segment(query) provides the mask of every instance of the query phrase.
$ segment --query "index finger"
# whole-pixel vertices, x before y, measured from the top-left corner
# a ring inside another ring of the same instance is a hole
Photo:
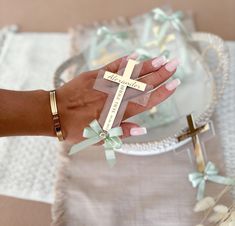
[[[157,70],[163,65],[167,62],[165,56],[160,56],[141,62],[142,66],[139,77],[140,76],[143,76]],[[125,60],[131,59],[135,60],[137,59],[139,55],[135,52],[133,53],[117,59],[101,68],[101,69],[109,71],[115,73],[120,69],[120,66],[124,59]]]

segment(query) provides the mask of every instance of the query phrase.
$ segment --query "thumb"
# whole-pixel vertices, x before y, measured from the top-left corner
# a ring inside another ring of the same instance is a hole
[[[130,136],[134,136],[143,135],[147,133],[147,131],[145,127],[141,127],[137,124],[129,122],[124,122],[120,125],[123,131],[123,136],[120,138],[126,138]]]

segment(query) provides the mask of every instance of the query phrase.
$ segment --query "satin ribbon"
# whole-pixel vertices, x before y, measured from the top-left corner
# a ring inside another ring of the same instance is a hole
[[[91,41],[90,48],[88,56],[88,61],[87,59],[88,64],[93,60],[96,58],[96,54],[98,49],[104,49],[108,46],[107,45],[113,42],[117,43],[120,48],[125,52],[123,53],[127,53],[130,51],[130,47],[126,41],[128,37],[128,32],[121,31],[119,32],[112,32],[111,30],[104,26],[101,27],[96,30],[96,33]],[[92,69],[91,65],[89,65],[90,69]]]
[[[163,40],[166,36],[167,32],[169,29],[171,25],[176,29],[176,30],[181,31],[187,36],[188,36],[188,34],[184,26],[181,21],[182,20],[184,16],[183,12],[179,11],[177,11],[170,15],[167,15],[162,9],[158,8],[157,8],[153,10],[152,11],[153,16],[149,16],[146,21],[145,25],[145,29],[143,33],[142,43],[143,42],[144,43],[148,41],[149,39],[149,33],[152,29],[154,20],[161,23],[159,32],[157,38],[157,42],[159,46]]]
[[[170,28],[172,27],[181,34],[187,39],[190,39],[191,35],[187,30],[181,20],[185,17],[184,16],[183,12],[179,11],[174,12],[170,15],[166,13],[166,12],[159,8],[155,8],[157,9],[152,10],[152,15],[149,15],[146,20],[143,33],[141,42],[143,46],[145,46],[149,44],[150,37],[149,39],[149,37],[154,25],[153,22],[158,22],[157,27],[158,25],[159,29],[157,33],[154,33],[154,40],[150,41],[156,45],[154,46],[159,46],[159,53],[168,57],[170,56],[170,52],[171,51],[167,50],[166,44],[171,41],[169,41],[167,37],[169,37],[168,34]],[[181,46],[183,47],[179,49],[180,55],[181,63],[183,63],[183,67],[178,68],[174,76],[182,79],[186,73],[190,73],[191,71],[188,58],[189,58],[188,54],[188,50],[186,46]],[[164,53],[161,51],[164,50]],[[179,39],[178,42],[180,41]]]
[[[123,40],[128,38],[128,33],[126,32],[121,32],[123,31],[117,32],[112,32],[111,30],[104,26],[101,26],[97,31],[97,35],[102,41],[99,45],[99,47],[104,47],[109,43],[112,41],[114,41],[124,48],[125,49],[129,48],[128,47],[123,41]]]
[[[203,198],[204,196],[206,181],[210,181],[215,183],[227,185],[235,185],[235,179],[218,175],[218,170],[215,165],[211,162],[209,161],[206,166],[204,173],[196,172],[190,173],[188,177],[189,181],[191,182],[193,187],[198,187],[197,196],[197,200],[199,200]]]
[[[78,144],[73,145],[69,152],[69,155],[71,155],[82,150],[83,149],[87,147],[97,143],[101,141],[104,141],[105,156],[110,166],[112,166],[116,163],[115,152],[114,154],[115,149],[120,149],[122,145],[122,140],[118,137],[124,134],[121,127],[117,127],[113,128],[108,131],[107,132],[103,130],[97,120],[93,120],[89,125],[91,126],[89,127],[84,128],[83,133],[83,137],[88,139],[86,139]]]
[[[187,41],[191,39],[191,35],[187,30],[184,25],[183,26],[182,20],[184,17],[184,15],[182,11],[177,11],[170,15],[167,15],[164,11],[159,8],[157,8],[152,11],[154,15],[153,18],[154,20],[158,21],[162,24],[158,33],[158,36],[156,37],[156,41],[160,47],[162,45],[166,42],[165,38],[167,33],[170,28],[171,25],[174,28],[182,34],[183,34]],[[176,77],[182,79],[183,79],[184,75],[187,74],[191,73],[191,69],[189,59],[187,46],[184,44],[185,45],[180,48],[180,56],[183,67],[180,67],[175,74],[175,79]]]
[[[160,45],[161,44],[166,35],[166,34],[169,29],[171,25],[178,31],[182,32],[186,37],[189,37],[189,35],[186,29],[182,23],[181,20],[183,19],[184,15],[181,11],[177,11],[171,15],[167,15],[164,11],[159,8],[157,8],[152,11],[154,15],[153,18],[154,20],[158,21],[162,24],[160,28],[160,30],[158,34],[157,41]]]

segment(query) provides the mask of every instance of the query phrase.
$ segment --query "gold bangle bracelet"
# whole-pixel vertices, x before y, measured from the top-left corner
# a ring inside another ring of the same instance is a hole
[[[51,109],[52,117],[53,120],[55,133],[59,140],[59,141],[63,141],[64,139],[63,134],[61,128],[60,120],[57,106],[56,97],[56,92],[57,91],[53,90],[49,92],[50,94],[50,105]]]

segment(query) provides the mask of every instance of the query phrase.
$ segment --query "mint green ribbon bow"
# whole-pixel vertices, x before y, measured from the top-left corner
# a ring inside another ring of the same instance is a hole
[[[115,41],[117,43],[122,47],[125,49],[127,49],[128,46],[125,44],[123,40],[128,38],[128,34],[129,33],[120,31],[118,32],[112,32],[111,30],[104,26],[101,26],[97,31],[97,35],[102,41],[99,45],[99,47],[103,47],[108,46],[106,45],[112,41]]]
[[[107,132],[103,130],[97,120],[93,120],[89,125],[91,126],[89,127],[84,128],[83,133],[83,137],[88,139],[86,139],[79,143],[74,145],[70,150],[69,155],[71,155],[82,150],[83,149],[87,147],[97,143],[103,140],[104,142],[103,147],[104,145],[105,152],[105,156],[110,166],[112,166],[116,163],[115,152],[114,154],[115,149],[120,149],[122,145],[122,140],[118,137],[124,134],[121,127],[117,127],[113,128],[108,131]]]
[[[117,44],[118,45],[120,49],[122,49],[125,53],[130,51],[130,45],[129,41],[127,44],[128,32],[124,31],[113,32],[108,28],[104,26],[103,26],[99,28],[98,28],[95,35],[94,36],[90,43],[90,49],[88,55],[88,63],[95,58],[97,51],[97,50],[104,49],[111,43],[113,42]],[[90,69],[92,69],[91,65],[89,65]]]
[[[154,17],[153,15],[154,20],[159,21],[162,25],[160,28],[160,30],[157,39],[157,41],[160,45],[165,37],[165,36],[171,25],[177,30],[181,32],[187,37],[189,37],[189,35],[187,31],[182,22],[182,20],[184,16],[183,12],[179,11],[177,11],[171,15],[167,15],[164,11],[159,8],[157,8],[152,11],[154,15]]]
[[[234,185],[235,183],[235,179],[218,175],[219,172],[215,165],[211,162],[209,161],[206,166],[204,173],[196,172],[190,173],[188,177],[190,182],[191,182],[193,187],[198,187],[197,198],[197,200],[199,200],[203,198],[204,196],[206,181],[210,181],[215,183],[227,185]]]

